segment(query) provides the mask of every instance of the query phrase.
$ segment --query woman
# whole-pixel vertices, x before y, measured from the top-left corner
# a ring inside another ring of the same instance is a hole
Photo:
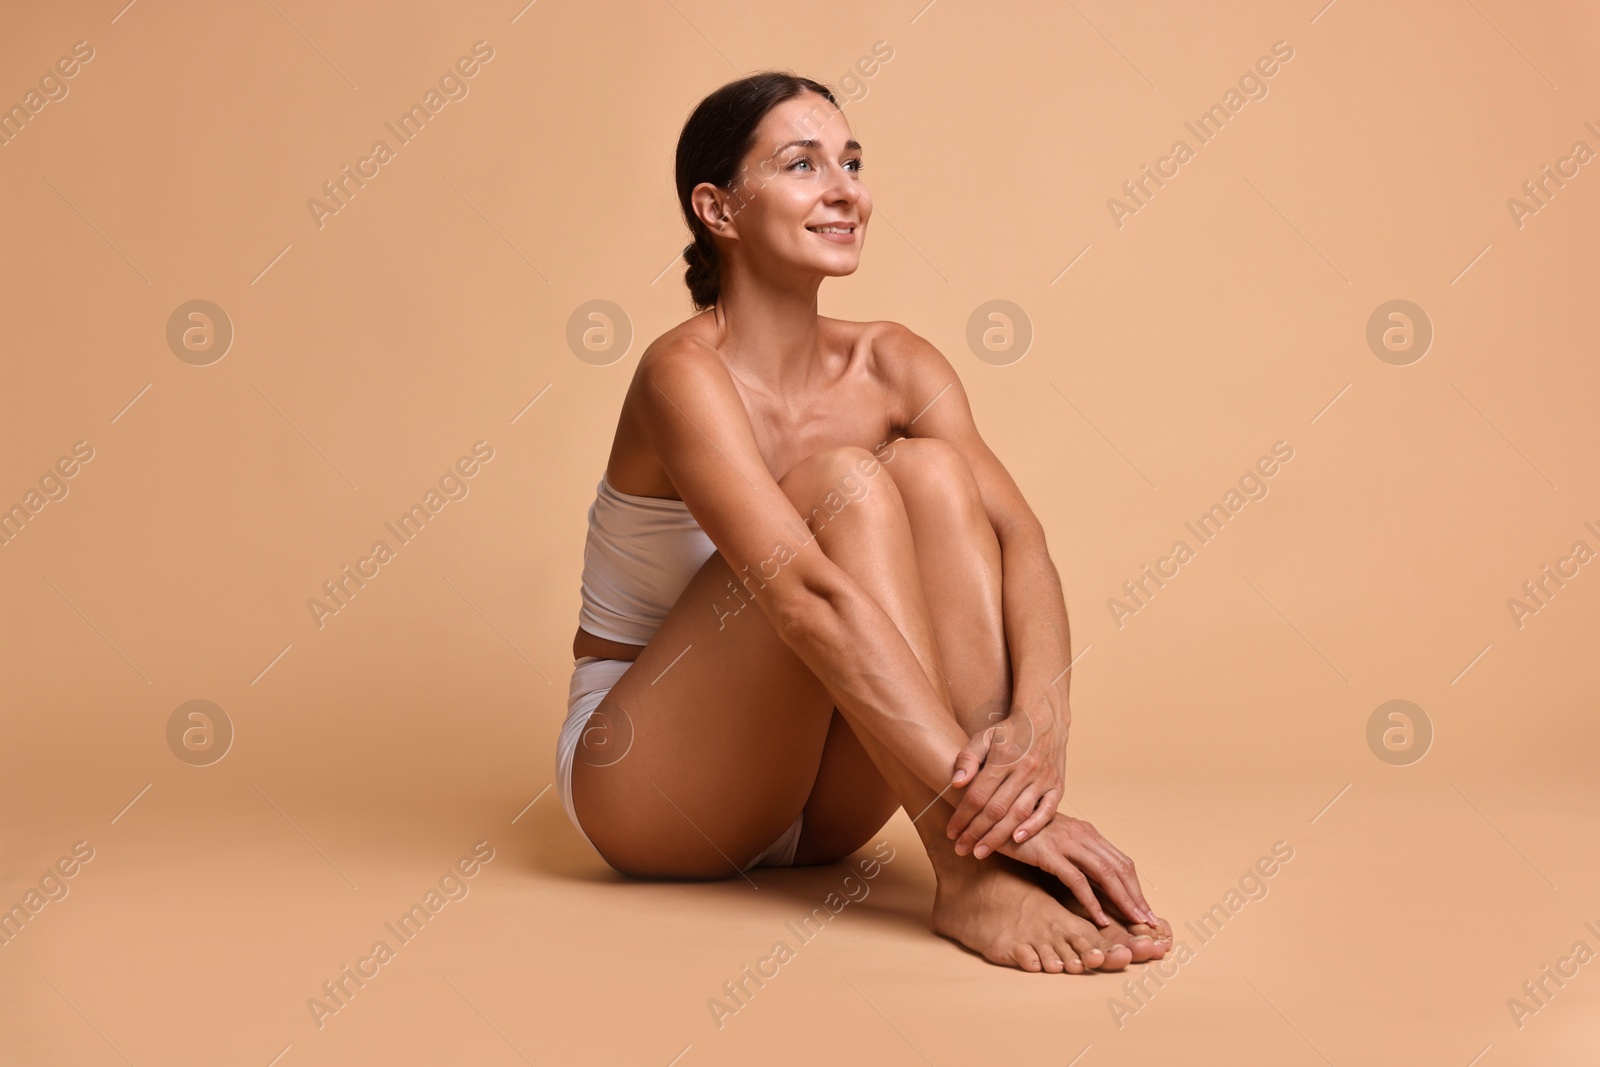
[[[1068,724],[1069,638],[1061,587],[1041,527],[1006,471],[977,434],[959,378],[934,347],[897,323],[830,320],[816,313],[821,279],[855,272],[872,209],[859,146],[827,86],[786,73],[767,72],[731,83],[708,96],[685,123],[676,152],[676,189],[692,235],[685,278],[698,313],[650,344],[634,375],[590,516],[568,717],[558,745],[558,781],[572,822],[615,870],[642,878],[722,878],[759,866],[831,864],[863,846],[901,806],[911,815],[937,876],[932,928],[997,963],[1054,973],[1116,968],[1165,954],[1172,931],[1148,909],[1130,861],[1086,823],[1058,813]]]

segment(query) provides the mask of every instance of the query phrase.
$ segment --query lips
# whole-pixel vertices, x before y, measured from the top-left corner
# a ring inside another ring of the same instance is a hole
[[[836,223],[834,224],[820,224],[805,227],[810,231],[818,233],[853,234],[856,228],[856,223]]]

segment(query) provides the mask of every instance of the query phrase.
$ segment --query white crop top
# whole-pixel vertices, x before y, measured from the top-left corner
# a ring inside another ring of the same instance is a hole
[[[625,494],[613,489],[603,473],[588,513],[588,530],[584,551],[579,626],[599,638],[641,646],[648,642],[697,570],[717,550],[681,500]]]

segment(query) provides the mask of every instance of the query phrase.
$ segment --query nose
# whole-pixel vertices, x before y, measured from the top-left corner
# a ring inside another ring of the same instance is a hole
[[[853,176],[841,166],[832,169],[832,179],[826,192],[826,201],[831,205],[853,206],[860,202],[865,194],[865,190],[859,178]]]

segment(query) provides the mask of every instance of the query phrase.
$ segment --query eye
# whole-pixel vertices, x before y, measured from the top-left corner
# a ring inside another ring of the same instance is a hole
[[[854,163],[854,171],[859,174],[864,168],[864,161],[859,158],[857,158],[846,161],[846,167]]]
[[[810,166],[811,162],[809,158],[803,157],[790,164],[788,168],[792,170],[802,165]]]

